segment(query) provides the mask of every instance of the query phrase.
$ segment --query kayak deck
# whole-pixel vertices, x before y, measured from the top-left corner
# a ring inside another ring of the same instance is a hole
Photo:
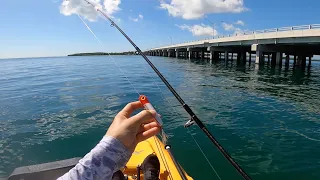
[[[137,178],[137,167],[141,165],[146,157],[151,154],[155,154],[158,158],[160,163],[160,180],[178,180],[182,179],[181,174],[180,176],[178,168],[175,164],[173,159],[170,155],[170,154],[165,148],[162,142],[155,136],[154,136],[145,141],[139,143],[136,148],[130,159],[126,165],[123,170],[124,174],[128,175],[128,179],[131,180],[136,180]],[[192,178],[188,176],[184,170],[182,170],[187,180],[192,180]],[[141,170],[140,178],[143,179],[143,175]]]
[[[155,136],[145,141],[139,143],[136,148],[130,159],[124,168],[122,169],[124,174],[128,176],[128,180],[137,180],[137,167],[141,165],[146,157],[150,154],[155,154],[158,158],[160,162],[160,180],[179,180],[183,179],[179,173],[179,168],[175,165],[174,160],[170,155],[169,151],[165,149],[163,143]],[[49,180],[54,180],[61,176],[67,172],[76,165],[81,158],[74,158],[65,160],[35,165],[16,168],[7,180],[22,180],[20,179],[29,180],[38,180],[42,179]],[[192,180],[192,178],[188,176],[182,168],[180,169],[184,175],[186,180]],[[140,179],[143,180],[143,174],[140,170]]]

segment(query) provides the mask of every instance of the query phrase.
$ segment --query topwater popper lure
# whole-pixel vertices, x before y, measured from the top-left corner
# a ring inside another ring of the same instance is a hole
[[[148,99],[145,95],[140,95],[139,100],[142,104],[146,110],[152,110],[156,111],[154,107],[152,105]],[[158,125],[162,127],[163,123],[163,122],[159,114],[157,112],[156,115],[155,119],[158,124]]]

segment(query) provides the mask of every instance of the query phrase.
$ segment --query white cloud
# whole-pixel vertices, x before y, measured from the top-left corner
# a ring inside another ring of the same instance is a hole
[[[243,21],[239,20],[235,23],[235,24],[239,25],[244,26],[245,24]]]
[[[244,11],[248,9],[244,6],[244,0],[170,0],[170,3],[168,3],[164,0],[160,0],[160,8],[165,9],[169,12],[169,14],[175,17],[181,17],[184,19],[197,19],[202,17],[206,14],[215,13],[224,13],[228,12],[235,13],[239,13]]]
[[[222,23],[222,28],[223,26],[224,30],[229,31],[231,31],[235,30],[235,26],[234,28],[233,24]]]
[[[121,0],[105,0],[103,1],[103,5],[101,5],[101,0],[90,0],[95,6],[97,8],[94,8],[89,4],[83,0],[64,0],[61,5],[60,8],[60,12],[64,15],[69,16],[75,14],[77,14],[90,21],[95,21],[99,18],[99,13],[95,10],[98,8],[104,10],[107,14],[111,16],[116,12],[120,10],[119,6],[121,2]]]
[[[234,35],[237,34],[243,34],[245,32],[243,30],[239,28],[235,28],[234,31]]]
[[[139,20],[139,18],[135,18],[129,17],[129,20],[136,22],[140,21]]]
[[[218,34],[217,30],[215,30],[210,26],[202,24],[200,25],[195,25],[191,26],[185,25],[175,25],[178,27],[183,30],[187,30],[193,34],[193,36],[213,36],[214,33],[215,37],[217,34],[218,36]]]
[[[105,9],[107,14],[111,15],[120,10],[119,5],[121,4],[121,0],[104,0],[104,7]]]
[[[129,20],[136,22],[141,21],[139,20],[143,20],[144,16],[143,18],[143,15],[139,14],[137,18],[135,18],[129,17]]]
[[[244,31],[241,29],[236,27],[235,28],[233,24],[222,23],[222,27],[223,27],[225,31],[232,31],[234,35],[237,34],[242,34]],[[235,24],[237,24],[236,22]]]

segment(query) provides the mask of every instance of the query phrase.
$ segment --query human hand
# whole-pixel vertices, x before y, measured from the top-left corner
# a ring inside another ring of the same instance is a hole
[[[156,121],[155,122],[156,113],[157,112],[153,111],[144,110],[134,116],[130,117],[132,113],[136,110],[143,108],[143,106],[140,101],[135,101],[137,102],[132,102],[126,105],[123,110],[120,111],[115,117],[113,122],[105,135],[113,137],[121,141],[132,153],[138,143],[147,139],[159,133],[161,129]]]

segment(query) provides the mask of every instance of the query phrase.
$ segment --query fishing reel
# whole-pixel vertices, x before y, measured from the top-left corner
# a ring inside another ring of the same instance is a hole
[[[192,118],[183,126],[186,128],[188,128],[194,124],[194,120]]]

